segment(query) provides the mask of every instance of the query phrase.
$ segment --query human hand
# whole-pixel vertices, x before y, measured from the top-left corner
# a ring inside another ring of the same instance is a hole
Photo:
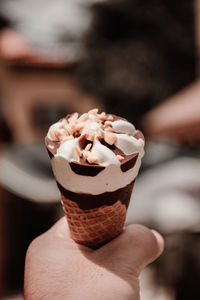
[[[143,131],[147,139],[161,139],[166,138],[179,144],[199,145],[200,137],[200,113],[199,115],[200,107],[199,95],[200,93],[200,80],[197,80],[191,84],[169,98],[150,111],[144,116],[142,121]]]
[[[26,300],[48,299],[55,300],[67,299],[74,300],[103,300],[122,300],[139,300],[139,277],[140,273],[145,266],[155,260],[162,252],[165,245],[162,238],[158,233],[140,225],[129,225],[120,236],[97,250],[93,250],[84,246],[76,244],[70,237],[66,219],[62,218],[48,231],[34,240],[29,247],[26,258],[25,273],[24,295]]]

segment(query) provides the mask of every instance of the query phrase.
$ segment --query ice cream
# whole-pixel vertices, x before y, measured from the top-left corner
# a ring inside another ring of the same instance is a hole
[[[120,234],[123,229],[128,206],[134,182],[139,170],[144,152],[144,138],[141,132],[125,119],[105,112],[99,113],[97,109],[93,109],[88,112],[81,115],[77,113],[67,116],[51,126],[45,140],[48,151],[51,158],[52,168],[60,191],[64,211],[66,215],[71,233],[71,237],[77,242],[93,248],[99,247]]]

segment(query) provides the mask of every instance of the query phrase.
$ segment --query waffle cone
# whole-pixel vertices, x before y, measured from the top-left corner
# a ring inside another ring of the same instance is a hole
[[[128,206],[134,182],[133,182],[124,188],[119,190],[121,192],[107,193],[101,195],[104,199],[102,206],[87,208],[87,209],[82,208],[75,200],[68,197],[61,192],[61,200],[64,212],[67,219],[70,231],[71,236],[74,241],[78,243],[94,249],[99,247],[105,244],[113,239],[119,235],[123,230],[124,225],[126,217]],[[114,194],[114,199],[118,193],[120,197],[119,197],[110,203],[110,198],[107,199],[108,204],[106,205],[106,201],[105,196],[112,197]],[[91,194],[89,203],[94,203]]]

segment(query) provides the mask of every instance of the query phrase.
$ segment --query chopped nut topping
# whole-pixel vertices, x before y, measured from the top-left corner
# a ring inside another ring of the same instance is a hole
[[[109,115],[107,119],[108,120],[113,121],[114,119],[112,115]]]
[[[71,135],[68,136],[64,137],[61,142],[64,143],[67,141],[72,140],[75,138]]]
[[[139,141],[144,148],[145,143],[144,140],[140,138]]]
[[[86,121],[88,118],[88,113],[84,113],[84,114],[80,116],[78,120],[82,122]]]
[[[118,160],[121,161],[125,158],[124,157],[120,155],[117,155]]]
[[[112,122],[110,121],[106,121],[104,125],[105,128],[111,126],[112,126]]]
[[[106,143],[110,145],[114,145],[117,139],[117,136],[114,131],[112,127],[112,123],[114,118],[111,114],[107,115],[104,111],[98,114],[98,110],[99,109],[95,108],[81,115],[77,113],[72,114],[68,119],[62,119],[60,124],[59,129],[55,129],[50,131],[50,136],[53,141],[59,141],[62,143],[78,138],[79,145],[75,146],[75,151],[77,152],[78,156],[83,158],[90,163],[97,163],[98,159],[91,151],[93,142],[96,138],[100,140],[103,139]],[[119,161],[121,161],[125,158],[121,155],[116,155]],[[144,148],[144,142],[141,138],[139,141]],[[49,149],[53,149],[53,145],[49,145]],[[90,143],[87,142],[90,141]]]
[[[103,132],[99,127],[97,130],[98,136],[101,140],[103,137]]]
[[[72,135],[73,133],[71,126],[68,124],[67,123],[64,127],[64,128],[68,135]]]
[[[88,114],[97,114],[98,113],[98,109],[93,109],[89,111],[88,110]]]
[[[105,120],[106,114],[105,112],[102,112],[99,117],[100,120]]]
[[[116,139],[117,139],[115,134],[114,133],[106,132],[104,134],[104,138],[105,142],[109,144],[109,145],[113,145],[116,141]]]
[[[94,141],[95,135],[94,131],[90,130],[88,130],[86,134],[86,139],[90,141]]]
[[[72,127],[70,127],[72,131],[72,135],[76,130],[75,129],[75,124],[73,123],[69,125]]]
[[[82,152],[80,148],[78,147],[80,146],[75,146],[75,149],[79,157],[83,156],[82,155]]]
[[[98,114],[98,109],[96,108],[91,110],[87,113],[80,115],[77,113],[72,114],[69,119],[62,119],[58,130],[51,130],[50,133],[52,140],[56,141],[65,142],[73,138],[78,137],[83,137],[89,141],[93,142],[96,137],[100,139],[105,139],[105,141],[111,145],[115,142],[116,138],[113,133],[112,124],[111,120],[113,120],[112,114],[107,116],[105,112]],[[91,126],[92,123],[96,123],[99,124],[94,131]]]
[[[92,145],[91,143],[90,143],[86,145],[85,150],[85,151],[89,151],[91,149]]]
[[[87,159],[90,153],[90,152],[86,150],[82,150],[83,157],[86,159]]]
[[[63,119],[60,126],[58,127],[61,129],[63,129],[67,123],[66,119]]]
[[[59,141],[61,138],[62,137],[62,133],[57,130],[52,130],[50,133],[51,138],[55,141]]]
[[[50,136],[53,141],[55,141],[56,140],[55,131],[53,130],[50,131]]]
[[[83,129],[84,127],[84,126],[83,122],[79,122],[81,123],[77,123],[75,126],[75,129],[78,131]]]
[[[89,152],[89,154],[87,158],[87,161],[92,164],[93,163],[97,163],[98,159],[97,158],[93,153]]]
[[[108,127],[104,129],[105,131],[109,132],[113,132],[113,129],[110,127]]]
[[[69,123],[74,121],[78,119],[78,114],[76,111],[74,114],[73,113],[69,119],[68,118]]]

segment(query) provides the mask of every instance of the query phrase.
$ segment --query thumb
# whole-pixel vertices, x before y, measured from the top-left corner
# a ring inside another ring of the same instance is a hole
[[[148,264],[152,262],[159,257],[162,252],[164,248],[164,241],[162,237],[157,231],[151,230],[144,226],[140,225],[129,225],[122,234],[112,241],[98,250],[104,259],[104,263],[111,266],[113,271],[115,269],[116,272],[126,272],[131,273],[135,276],[139,276],[142,269]]]

